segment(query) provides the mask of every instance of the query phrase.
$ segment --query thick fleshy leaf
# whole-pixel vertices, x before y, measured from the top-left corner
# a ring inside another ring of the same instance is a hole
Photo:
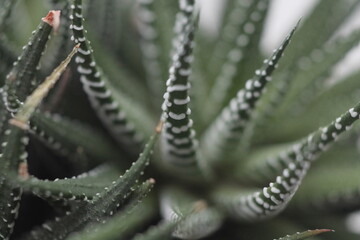
[[[91,201],[95,197],[97,193],[101,192],[106,187],[110,185],[118,176],[118,172],[108,167],[106,168],[95,169],[87,173],[84,173],[76,177],[69,178],[63,179],[55,179],[54,181],[37,179],[36,177],[31,177],[27,179],[22,180],[20,179],[16,184],[22,187],[24,191],[30,192],[42,198],[46,199],[72,201],[76,200]]]
[[[269,2],[268,0],[256,0],[254,1],[236,1],[230,13],[228,22],[223,28],[223,32],[214,50],[213,56],[209,64],[209,72],[217,71],[214,83],[208,96],[205,102],[203,117],[207,119],[213,119],[219,112],[226,102],[230,100],[234,89],[241,87],[242,85],[236,81],[243,75],[248,75],[247,71],[254,71],[248,68],[255,63],[245,65],[245,63],[255,56],[259,58],[258,45]]]
[[[204,160],[211,163],[218,163],[223,161],[231,155],[225,153],[235,153],[234,151],[242,141],[245,130],[251,121],[252,114],[256,106],[257,101],[259,100],[266,85],[271,79],[271,75],[278,63],[296,28],[295,27],[285,39],[279,48],[275,50],[273,54],[270,58],[265,60],[262,69],[256,70],[255,75],[252,79],[248,80],[244,89],[240,90],[235,98],[232,99],[227,107],[223,109],[219,116],[216,119],[209,127],[203,135],[201,143],[201,150]]]
[[[214,193],[214,197],[215,201],[236,217],[244,221],[254,221],[271,217],[279,213],[290,201],[300,185],[312,161],[316,159],[318,155],[324,151],[337,139],[338,135],[350,129],[350,127],[355,121],[359,119],[360,103],[359,103],[330,124],[309,135],[306,139],[295,145],[285,152],[269,160],[269,163],[265,162],[266,166],[262,165],[263,175],[272,180],[280,171],[282,173],[276,177],[276,181],[272,182],[262,190],[245,189],[241,190],[223,188]]]
[[[192,196],[178,189],[171,188],[170,187],[163,191],[160,197],[160,201],[161,213],[164,219],[173,223],[179,222],[172,234],[175,237],[183,239],[198,239],[209,235],[217,230],[222,224],[224,217],[221,212],[214,208],[207,206],[206,202],[200,200],[198,201]]]
[[[311,102],[323,89],[327,87],[327,80],[333,72],[334,66],[344,58],[350,50],[356,46],[360,39],[360,31],[355,31],[348,36],[337,39],[334,43],[330,43],[318,49],[315,49],[310,56],[301,58],[297,64],[296,70],[292,71],[285,81],[290,81],[293,83],[290,89],[287,90],[287,96],[284,100],[283,106],[281,110],[286,112],[286,114],[293,114],[298,116],[306,109]]]
[[[152,188],[155,182],[152,178],[143,183],[139,188],[134,191],[133,195],[129,201],[130,201],[124,208],[111,218],[106,220],[102,223],[94,225],[91,224],[79,233],[74,234],[69,236],[68,240],[80,240],[84,239],[91,240],[96,240],[100,239],[105,240],[109,240],[128,239],[129,235],[142,224],[148,221],[153,216],[155,212],[153,207],[149,201],[142,202]]]
[[[76,58],[77,70],[80,74],[84,90],[87,94],[92,105],[98,115],[110,132],[118,141],[128,146],[130,151],[134,152],[138,151],[139,145],[142,141],[142,134],[150,135],[151,127],[148,125],[153,123],[144,109],[140,110],[141,108],[127,98],[119,91],[114,89],[106,78],[101,72],[95,61],[90,44],[86,37],[83,24],[82,9],[82,0],[74,0],[70,6],[72,10],[70,17],[73,21],[70,27],[73,31],[73,40],[80,44],[78,55]]]
[[[0,59],[2,59],[2,61],[0,65],[0,84],[1,88],[3,86],[5,82],[6,76],[8,74],[12,67],[12,64],[15,62],[16,58],[16,54],[14,49],[6,38],[2,36],[1,38],[0,36]]]
[[[277,240],[298,240],[307,239],[314,236],[324,233],[333,231],[329,229],[318,229],[316,230],[309,230],[304,232],[298,233],[291,235],[287,235],[287,236],[276,239]]]
[[[31,92],[39,83],[34,77],[41,57],[46,45],[46,43],[49,38],[51,30],[60,24],[60,11],[50,11],[48,15],[43,18],[37,29],[33,34],[17,61],[13,64],[13,68],[7,76],[5,85],[2,90],[3,100],[9,111],[16,112],[20,105]]]
[[[120,165],[121,154],[116,149],[113,143],[100,132],[93,128],[84,124],[57,114],[51,114],[47,112],[43,113],[39,112],[35,112],[30,122],[30,133],[49,147],[61,155],[69,157],[70,159],[78,159],[78,154],[83,154],[90,157],[83,165],[88,166],[93,166],[97,163],[107,161],[111,161]],[[76,165],[80,165],[78,161]]]
[[[319,155],[328,149],[332,143],[336,141],[339,136],[351,128],[352,124],[359,119],[360,103],[359,103],[337,118],[336,120],[314,132],[308,135],[308,137],[302,140],[285,150],[256,162],[251,162],[246,166],[242,168],[241,173],[242,172],[249,176],[258,174],[259,178],[262,177],[268,180],[274,177],[282,171],[284,167],[288,166],[289,164],[293,164],[299,161],[313,161],[317,159]]]
[[[168,240],[172,239],[171,234],[176,226],[177,224],[177,222],[162,222],[156,226],[152,226],[144,233],[136,235],[132,240],[156,240],[160,239],[164,240]]]
[[[90,223],[97,223],[101,222],[111,215],[121,206],[123,206],[124,202],[131,192],[133,187],[141,176],[145,168],[148,164],[151,153],[157,138],[157,136],[153,136],[146,145],[144,150],[137,161],[133,163],[132,167],[122,176],[115,181],[114,180],[110,186],[104,188],[102,192],[97,193],[95,198],[90,203],[84,202],[80,203],[77,209],[63,217],[42,225],[40,228],[37,228],[22,238],[23,240],[38,239],[65,239],[72,232],[81,230],[86,225]]]
[[[346,0],[341,2],[334,0],[320,0],[312,12],[304,21],[295,39],[298,44],[291,49],[290,48],[284,66],[288,66],[297,63],[300,58],[304,56],[309,56],[314,50],[319,48],[325,44],[334,33],[348,18],[356,8],[358,1],[356,0]],[[332,17],[328,17],[330,13]],[[322,34],[318,34],[320,30]]]
[[[11,123],[24,129],[29,129],[28,122],[35,110],[46,96],[50,90],[55,84],[59,79],[61,75],[65,70],[67,66],[70,62],[72,58],[78,50],[78,46],[76,46],[63,62],[40,84],[34,91],[31,95],[26,98],[26,100],[16,114],[12,120],[11,118]]]
[[[154,0],[149,1],[147,0],[139,0],[138,3],[137,15],[139,20],[138,25],[139,33],[141,37],[140,43],[143,56],[143,63],[146,73],[146,78],[148,87],[151,92],[153,96],[153,101],[155,106],[157,107],[161,104],[160,100],[162,95],[164,91],[164,75],[162,67],[161,57],[162,55],[160,46],[161,36],[157,30],[158,22],[157,16],[155,13],[156,4]]]
[[[292,203],[289,207],[293,210],[298,209],[302,211],[314,212],[316,210],[322,211],[350,210],[359,206],[360,193],[359,190],[359,175],[358,173],[360,169],[358,164],[354,165],[349,163],[348,165],[340,166],[332,166],[328,167],[322,166],[322,168],[310,172],[308,177],[304,181]]]
[[[189,105],[190,100],[189,93],[190,86],[189,77],[191,73],[192,52],[194,45],[194,34],[196,21],[194,18],[194,0],[181,1],[180,10],[183,14],[179,16],[177,26],[180,30],[174,41],[175,52],[172,65],[169,71],[169,78],[166,83],[167,87],[162,108],[163,112],[162,119],[164,123],[164,129],[161,137],[161,152],[163,157],[163,161],[178,170],[185,170],[196,171],[198,167],[196,158],[197,142],[195,138],[195,132],[192,126],[193,122],[190,116],[191,112]]]

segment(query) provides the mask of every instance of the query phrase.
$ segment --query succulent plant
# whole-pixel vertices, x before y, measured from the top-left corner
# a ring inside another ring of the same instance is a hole
[[[271,0],[228,0],[222,15],[221,26],[218,35],[208,36],[198,27],[199,11],[194,0],[83,1],[79,0],[25,1],[4,0],[0,2],[0,77],[1,81],[0,116],[0,239],[70,239],[130,239],[139,240],[164,239],[359,239],[358,235],[350,231],[346,224],[349,214],[359,209],[359,172],[358,127],[350,128],[360,117],[358,71],[330,85],[328,80],[335,66],[360,40],[359,30],[343,37],[334,34],[349,17],[358,4],[357,0],[321,0],[307,17],[295,25],[269,57],[260,50],[259,44]],[[45,15],[46,10],[53,9],[40,22],[23,48],[19,48],[38,13]]]

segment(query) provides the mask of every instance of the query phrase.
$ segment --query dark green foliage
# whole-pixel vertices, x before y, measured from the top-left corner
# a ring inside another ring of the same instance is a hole
[[[358,0],[320,0],[310,15],[298,23],[271,54],[263,54],[259,46],[271,0],[227,0],[218,35],[208,36],[198,26],[199,14],[195,0],[122,0],[61,0],[28,2],[3,0],[0,6],[0,239],[134,240],[183,239],[273,239],[284,240],[307,239],[358,239],[345,225],[348,214],[360,208],[358,145],[358,126],[351,127],[360,118],[359,71],[332,85],[327,82],[335,66],[360,40],[359,30],[341,38],[334,34],[358,5]],[[62,11],[51,11],[40,23],[23,49],[18,46],[31,31],[29,25],[20,30],[16,20],[32,22],[34,13],[44,11],[51,6]],[[54,211],[43,217],[44,210],[35,208],[29,195],[41,200],[41,207],[52,206]]]

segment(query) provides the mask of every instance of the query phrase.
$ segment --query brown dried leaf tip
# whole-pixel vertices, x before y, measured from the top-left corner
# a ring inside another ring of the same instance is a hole
[[[28,166],[26,162],[23,162],[19,164],[18,172],[19,176],[22,180],[26,180],[30,178],[29,177]]]
[[[162,130],[164,123],[164,122],[160,120],[158,124],[155,129],[156,133],[160,134]]]
[[[42,22],[43,21],[47,23],[51,26],[52,26],[55,32],[57,32],[60,26],[60,15],[61,11],[59,10],[51,10],[46,17],[42,18]]]

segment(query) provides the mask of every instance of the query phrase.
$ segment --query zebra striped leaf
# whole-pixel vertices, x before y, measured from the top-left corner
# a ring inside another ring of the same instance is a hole
[[[143,126],[153,122],[143,113],[147,111],[136,111],[140,109],[133,106],[131,102],[118,91],[115,92],[113,87],[109,83],[105,76],[102,75],[100,70],[95,61],[90,44],[85,35],[82,12],[82,0],[74,0],[70,6],[72,10],[70,17],[72,20],[70,27],[73,31],[73,40],[81,45],[76,58],[77,70],[80,74],[84,90],[86,92],[93,107],[96,111],[100,119],[102,120],[109,131],[118,141],[130,147],[130,151],[137,151],[142,140],[142,134],[149,133],[150,129]],[[133,122],[138,123],[135,127]],[[132,121],[128,122],[130,118]]]
[[[286,166],[290,164],[294,164],[299,161],[313,161],[318,158],[318,156],[329,148],[331,144],[337,140],[339,136],[350,129],[353,123],[359,119],[360,103],[359,103],[340,116],[334,121],[329,124],[310,134],[305,139],[300,141],[286,150],[272,157],[267,158],[267,160],[259,162],[253,165],[252,167],[250,162],[248,166],[244,168],[247,175],[251,175],[257,172],[261,172],[261,175],[267,177],[267,179],[271,179],[279,173]]]
[[[296,26],[285,39],[279,48],[275,50],[272,56],[268,59],[264,61],[264,67],[260,70],[256,70],[255,75],[252,79],[248,80],[245,88],[239,91],[236,97],[231,100],[229,104],[220,114],[216,119],[208,128],[203,135],[201,143],[201,151],[205,160],[211,163],[224,161],[224,156],[226,156],[226,152],[230,152],[234,153],[234,149],[239,145],[243,137],[246,128],[252,116],[253,111],[256,107],[257,102],[261,96],[267,83],[271,80],[271,75],[290,40],[296,28]]]
[[[196,22],[194,18],[194,1],[190,0],[185,0],[180,7],[183,14],[178,16],[178,26],[176,26],[179,32],[175,38],[174,43],[176,51],[173,57],[173,62],[169,72],[169,78],[166,83],[167,87],[162,108],[163,112],[162,119],[164,123],[164,129],[161,138],[161,150],[163,157],[167,164],[174,167],[179,170],[189,169],[192,171],[197,171],[196,153],[197,143],[195,137],[195,132],[192,126],[193,122],[190,117],[191,111],[189,107],[190,98],[189,93],[190,86],[189,78],[191,71],[192,53],[194,45],[194,34]]]

